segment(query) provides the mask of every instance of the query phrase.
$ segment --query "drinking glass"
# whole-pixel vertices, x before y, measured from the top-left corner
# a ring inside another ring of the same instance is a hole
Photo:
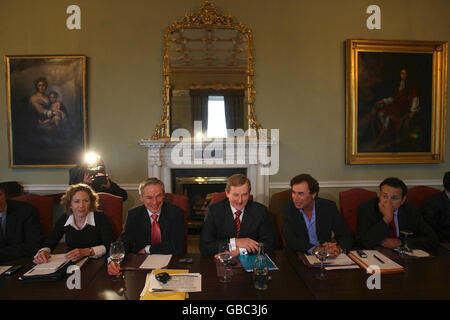
[[[116,242],[111,243],[110,250],[110,257],[111,261],[116,262],[114,263],[120,264],[123,260],[125,256],[125,252],[124,245],[122,242],[118,241]],[[113,277],[114,282],[115,281],[123,279],[123,275],[117,275]]]
[[[223,274],[219,273],[219,281],[223,283],[227,283],[231,281],[232,273],[232,269],[230,265],[230,262],[232,258],[231,248],[230,247],[230,243],[228,242],[222,242],[219,244],[218,251],[218,258],[219,260],[224,266]]]
[[[316,275],[316,278],[320,280],[324,280],[328,279],[328,276],[325,274],[324,269],[324,263],[326,260],[330,255],[329,251],[324,247],[322,246],[318,247],[316,247],[313,253],[318,258],[321,263],[320,273]]]
[[[407,240],[408,236],[413,235],[413,232],[412,232],[408,230],[401,230],[400,233],[401,234],[403,235],[405,240],[403,245],[402,246],[400,250],[400,254],[403,255],[409,255],[407,254],[412,252],[412,250],[408,247]]]

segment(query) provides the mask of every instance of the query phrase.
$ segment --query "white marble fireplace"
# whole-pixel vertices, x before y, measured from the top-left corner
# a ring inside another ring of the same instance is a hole
[[[172,192],[172,169],[199,169],[203,168],[207,169],[222,168],[245,168],[247,172],[247,177],[250,179],[252,187],[251,194],[253,194],[255,201],[268,205],[269,197],[269,177],[268,172],[273,169],[275,163],[278,169],[278,140],[274,141],[262,139],[236,139],[210,140],[184,140],[184,144],[181,140],[162,140],[140,139],[139,144],[147,149],[148,171],[148,177],[157,177],[163,181],[167,192]]]

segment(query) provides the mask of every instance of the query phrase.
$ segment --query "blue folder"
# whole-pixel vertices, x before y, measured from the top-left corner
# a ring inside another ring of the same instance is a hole
[[[253,272],[254,262],[257,256],[257,254],[251,254],[253,255],[245,254],[241,254],[238,256],[242,265],[247,272]],[[270,270],[279,270],[277,266],[275,264],[266,253],[265,256],[269,271]]]

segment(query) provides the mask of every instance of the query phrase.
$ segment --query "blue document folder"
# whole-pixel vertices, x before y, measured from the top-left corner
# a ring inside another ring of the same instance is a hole
[[[253,272],[254,262],[257,256],[257,254],[251,254],[253,255],[245,254],[246,255],[241,254],[238,256],[242,265],[247,272]],[[275,264],[266,253],[265,256],[269,270],[279,270],[278,268]]]

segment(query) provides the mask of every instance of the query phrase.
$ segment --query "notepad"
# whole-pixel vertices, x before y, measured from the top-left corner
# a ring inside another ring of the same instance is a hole
[[[0,266],[0,275],[2,274],[12,267],[13,266]]]
[[[241,263],[245,270],[245,271],[249,272],[253,272],[254,264],[254,262],[257,256],[256,254],[250,255],[247,254],[243,255],[242,254],[238,256]],[[266,253],[265,256],[268,267],[268,270],[279,270],[278,268],[275,264]]]
[[[328,258],[324,263],[325,269],[329,270],[346,269],[356,269],[360,267],[351,259],[346,255],[346,254],[342,253],[335,258]],[[310,265],[315,267],[321,265],[320,260],[314,255],[305,255],[305,256],[307,260]]]
[[[186,292],[150,292],[149,288],[150,286],[150,277],[151,273],[148,273],[146,277],[146,281],[143,289],[140,295],[140,300],[185,300],[190,295]],[[190,270],[180,269],[159,269],[152,272],[153,273],[166,272],[172,275],[173,274],[186,273]]]
[[[352,259],[362,267],[369,271],[373,273],[374,271],[370,266],[377,266],[381,273],[397,273],[404,272],[404,268],[400,265],[388,258],[377,250],[361,250],[366,253],[367,257],[366,258],[362,258],[358,255],[356,251],[350,251],[349,256]]]
[[[55,272],[61,268],[69,262],[70,260],[65,257],[65,254],[55,254],[50,256],[47,263],[45,263],[39,264],[35,266],[23,275],[24,276],[47,275]]]

